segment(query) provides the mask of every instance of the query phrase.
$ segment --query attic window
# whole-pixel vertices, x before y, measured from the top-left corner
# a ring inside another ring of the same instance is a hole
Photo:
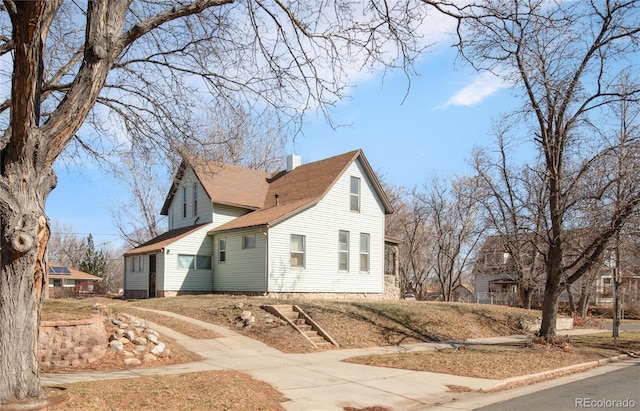
[[[192,185],[193,191],[192,195],[193,203],[193,215],[194,217],[198,215],[198,188],[197,183],[193,183],[193,187]]]
[[[182,214],[183,218],[186,218],[187,216],[187,187],[185,186],[182,187],[183,206]]]
[[[350,182],[350,210],[358,212],[360,211],[360,178],[356,177],[351,177]]]

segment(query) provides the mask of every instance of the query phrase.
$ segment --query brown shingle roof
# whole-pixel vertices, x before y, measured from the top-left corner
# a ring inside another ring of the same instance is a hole
[[[139,246],[125,252],[124,255],[127,256],[156,252],[171,244],[177,240],[186,236],[196,231],[207,223],[193,226],[188,226],[168,231],[165,233]]]
[[[248,213],[210,231],[210,233],[275,224],[305,209],[317,204],[331,188],[353,161],[359,158],[383,202],[386,213],[392,213],[392,208],[374,173],[361,150],[357,150],[315,162],[299,166],[290,172],[281,171],[273,176],[268,182],[268,188],[262,209]]]
[[[176,193],[178,187],[177,183],[182,177],[187,166],[191,166],[211,201],[215,203],[243,207],[249,209],[257,209],[262,208],[269,185],[268,180],[273,174],[266,172],[223,163],[207,162],[195,160],[183,161],[179,168],[172,186],[161,210],[161,215],[167,215],[169,207]]]

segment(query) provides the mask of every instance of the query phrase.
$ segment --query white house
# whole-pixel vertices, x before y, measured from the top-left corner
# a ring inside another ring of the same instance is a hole
[[[125,298],[138,298],[170,296],[188,293],[230,292],[278,295],[293,293],[311,293],[315,295],[368,296],[379,298],[399,295],[390,278],[385,295],[385,215],[392,212],[392,208],[363,152],[357,150],[302,166],[299,156],[288,156],[286,170],[270,173],[227,164],[184,161],[178,171],[161,213],[168,216],[168,232],[125,253]]]

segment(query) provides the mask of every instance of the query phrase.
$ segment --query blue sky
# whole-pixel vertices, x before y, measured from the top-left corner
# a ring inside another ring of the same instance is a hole
[[[470,172],[466,162],[474,145],[488,146],[494,142],[491,132],[491,123],[502,113],[517,105],[509,89],[502,88],[494,79],[479,76],[469,68],[455,62],[455,51],[443,45],[434,48],[422,58],[417,68],[420,76],[413,79],[407,96],[408,81],[402,73],[388,73],[385,77],[373,76],[361,81],[351,91],[350,98],[338,104],[332,111],[335,123],[347,125],[334,131],[322,117],[308,119],[302,135],[287,145],[287,151],[296,151],[306,163],[361,148],[374,169],[389,183],[411,187],[420,185],[435,175],[446,177]],[[123,183],[99,170],[74,167],[57,167],[58,185],[47,201],[47,212],[51,221],[72,226],[75,232],[83,236],[92,234],[97,245],[106,244],[117,246],[120,242],[110,211],[122,194]]]

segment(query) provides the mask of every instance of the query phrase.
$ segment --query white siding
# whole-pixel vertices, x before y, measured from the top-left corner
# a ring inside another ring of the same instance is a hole
[[[138,271],[134,272],[131,270],[133,269],[132,258],[137,258],[140,256],[130,256],[125,258],[125,271],[126,269],[124,289],[127,290],[148,290],[148,256],[144,255],[143,258],[143,267],[142,271]]]
[[[213,221],[216,227],[224,224],[232,220],[249,212],[249,210],[243,208],[235,207],[219,204],[214,204],[212,209],[213,215]]]
[[[315,206],[269,229],[269,292],[277,292],[380,293],[384,291],[384,208],[359,162],[355,161],[344,173],[325,197]],[[305,268],[290,268],[290,238],[291,234],[305,235]],[[350,231],[349,256],[349,272],[338,271],[338,234],[340,230]],[[370,271],[363,273],[359,272],[359,245],[360,233],[368,233],[370,237]],[[354,212],[349,209],[351,176],[361,178],[360,212]]]
[[[168,211],[168,218],[169,230],[193,225],[196,220],[198,224],[207,223],[212,221],[213,209],[211,201],[196,176],[191,167],[186,167],[182,178],[179,182],[178,187]],[[193,212],[193,193],[194,183],[196,183],[196,188],[198,192],[197,205],[197,216]],[[184,217],[183,210],[183,189],[186,185],[187,210],[186,217]]]
[[[164,281],[165,269],[165,257],[163,253],[156,253],[156,290],[164,290],[164,286],[165,280]]]
[[[245,291],[258,292],[265,291],[265,254],[266,236],[261,230],[249,230],[218,234],[214,236],[214,267],[213,286],[215,291]],[[242,239],[244,235],[255,235],[256,241],[255,248],[247,249],[242,249]],[[219,262],[219,251],[218,247],[220,238],[226,238],[226,262]]]
[[[209,269],[204,270],[194,269],[179,269],[177,259],[179,254],[211,256],[213,250],[211,237],[207,236],[207,232],[213,228],[212,224],[204,226],[199,230],[185,237],[178,240],[166,247],[164,258],[164,273],[162,283],[162,288],[157,288],[166,291],[212,291],[212,271]]]

